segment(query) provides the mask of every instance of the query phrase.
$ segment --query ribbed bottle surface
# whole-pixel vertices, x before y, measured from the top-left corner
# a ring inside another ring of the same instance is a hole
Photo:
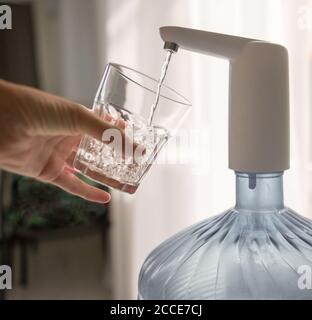
[[[235,207],[219,215],[201,222],[184,230],[173,236],[152,251],[144,263],[139,276],[139,299],[312,299],[311,279],[312,275],[312,222],[283,206],[282,174],[265,174],[253,176],[237,173],[236,178],[237,201]]]

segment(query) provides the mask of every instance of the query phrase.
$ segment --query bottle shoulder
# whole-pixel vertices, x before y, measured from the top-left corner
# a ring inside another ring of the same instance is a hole
[[[298,271],[303,264],[312,267],[312,221],[296,213],[288,208],[272,213],[243,212],[233,208],[217,216],[207,219],[188,228],[171,237],[151,252],[144,263],[140,273],[139,289],[141,297],[151,299],[244,299],[253,298],[257,299],[266,298],[293,298],[296,291],[296,297],[300,296],[304,297],[309,296],[312,300],[312,290],[306,291],[298,289]]]

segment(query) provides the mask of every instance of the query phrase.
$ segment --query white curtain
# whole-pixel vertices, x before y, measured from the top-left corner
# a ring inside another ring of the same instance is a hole
[[[157,78],[164,58],[163,45],[158,33],[158,28],[163,25],[176,25],[267,40],[283,44],[289,49],[290,65],[291,122],[291,170],[285,173],[285,203],[306,216],[312,216],[311,184],[312,172],[311,126],[312,120],[311,108],[312,16],[312,0],[272,0],[147,0],[95,0],[97,16],[97,33],[102,71],[109,60],[127,65]],[[206,133],[199,142],[205,152],[200,155],[202,161],[198,164],[155,165],[134,196],[128,196],[114,191],[112,206],[112,231],[111,242],[113,265],[113,284],[114,298],[136,298],[138,273],[146,255],[157,245],[166,238],[181,229],[199,220],[221,212],[234,204],[234,173],[228,169],[227,157],[228,147],[227,115],[228,65],[225,61],[184,51],[180,51],[173,57],[166,82],[191,100],[193,104],[192,112],[183,127],[193,130],[201,129]]]

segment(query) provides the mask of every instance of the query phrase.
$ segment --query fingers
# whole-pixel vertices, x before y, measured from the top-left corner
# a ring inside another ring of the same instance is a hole
[[[83,106],[79,105],[79,110],[75,116],[73,114],[73,119],[75,119],[75,127],[77,133],[86,134],[95,138],[107,144],[114,142],[113,146],[118,154],[123,158],[127,156],[132,156],[138,145],[131,140],[125,133],[126,123],[123,119],[118,119],[114,122],[112,118],[107,112],[101,118]]]
[[[102,140],[103,132],[109,129],[114,129],[118,130],[121,134],[122,138],[126,137],[123,130],[110,122],[109,117],[107,117],[107,120],[101,118],[86,108],[80,105],[76,109],[74,108],[71,109],[72,114],[72,118],[75,122],[74,127],[77,134],[86,134],[92,136],[98,140]]]
[[[53,184],[72,194],[80,197],[86,200],[99,203],[107,203],[111,200],[110,194],[102,190],[92,186],[84,182],[77,177],[69,170],[64,170],[55,180],[51,182]]]
[[[126,126],[126,122],[124,120],[120,119],[118,119],[115,124],[117,127],[123,130],[125,130]]]
[[[63,170],[66,172],[68,172],[74,174],[75,174],[75,169],[73,167],[69,166],[66,165]]]
[[[26,86],[18,85],[7,82],[0,82],[0,92],[4,88],[3,90],[6,94],[8,102],[5,104],[10,106],[10,111],[19,123],[19,127],[23,129],[28,136],[55,136],[62,135],[67,136],[88,135],[102,141],[103,132],[109,129],[115,129],[120,132],[123,142],[125,139],[125,134],[122,127],[110,122],[109,115],[106,119],[102,119],[89,109],[81,105],[60,97]]]
[[[62,137],[61,142],[56,145],[55,150],[56,151],[60,154],[65,155],[67,155],[73,152],[77,151],[79,144],[81,140],[81,136],[77,135],[79,136],[68,136]]]

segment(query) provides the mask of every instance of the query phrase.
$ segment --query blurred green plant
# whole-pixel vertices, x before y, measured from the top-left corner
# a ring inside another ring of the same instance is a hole
[[[35,229],[52,229],[79,226],[85,226],[92,225],[99,222],[107,222],[107,207],[101,204],[92,203],[69,194],[58,188],[51,185],[42,183],[26,177],[14,176],[12,195],[12,205],[5,213],[5,222],[14,229],[20,228]]]

